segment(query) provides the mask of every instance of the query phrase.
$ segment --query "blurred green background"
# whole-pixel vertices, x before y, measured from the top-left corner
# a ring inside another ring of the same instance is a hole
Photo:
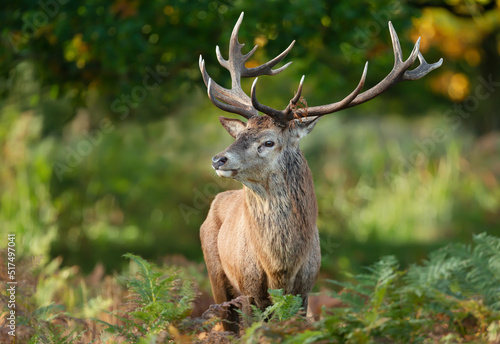
[[[324,276],[358,270],[387,254],[394,254],[405,264],[423,259],[430,250],[451,241],[470,242],[474,233],[500,234],[500,2],[484,0],[410,1],[328,1],[324,0],[256,1],[119,0],[113,1],[26,0],[2,4],[0,71],[0,211],[1,248],[6,246],[8,233],[17,233],[18,255],[41,257],[46,261],[61,255],[65,266],[77,265],[88,273],[101,261],[109,272],[122,269],[124,252],[132,252],[150,260],[178,254],[195,261],[203,261],[198,232],[214,196],[225,189],[240,188],[239,184],[218,178],[212,171],[210,158],[233,142],[216,118],[225,114],[210,103],[198,67],[199,54],[204,56],[209,74],[220,84],[230,86],[229,73],[216,63],[215,46],[226,56],[230,33],[241,11],[246,12],[239,38],[247,50],[257,43],[261,46],[249,64],[261,64],[283,51],[294,38],[298,41],[284,62],[294,61],[292,66],[275,78],[265,77],[259,83],[259,101],[282,109],[294,93],[301,75],[306,75],[303,95],[311,106],[338,101],[357,85],[365,60],[370,61],[366,87],[374,85],[392,69],[393,57],[387,22],[391,20],[398,33],[406,58],[418,36],[422,37],[421,50],[430,64],[443,57],[443,66],[419,81],[405,82],[367,104],[325,117],[310,136],[303,140],[302,148],[313,172],[318,202]],[[242,83],[247,92],[252,80]]]

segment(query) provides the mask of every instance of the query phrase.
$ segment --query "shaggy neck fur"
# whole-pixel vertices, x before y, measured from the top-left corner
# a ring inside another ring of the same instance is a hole
[[[317,211],[317,206],[312,177],[309,167],[300,149],[284,151],[279,164],[281,170],[269,175],[266,181],[262,183],[245,183],[244,191],[250,218],[256,223],[257,233],[251,233],[251,241],[256,242],[255,248],[269,258],[270,270],[279,271],[299,263],[302,258],[306,256],[309,244],[314,237],[316,225]]]

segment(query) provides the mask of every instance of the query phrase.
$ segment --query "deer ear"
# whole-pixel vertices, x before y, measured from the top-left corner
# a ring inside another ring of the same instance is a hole
[[[298,139],[301,139],[310,133],[313,129],[317,123],[320,117],[310,117],[312,118],[301,119],[297,119],[293,120],[292,129],[296,134]]]
[[[238,119],[234,119],[226,118],[221,116],[220,118],[219,116],[219,120],[223,126],[230,135],[235,138],[241,130],[242,130],[246,127],[246,123]]]

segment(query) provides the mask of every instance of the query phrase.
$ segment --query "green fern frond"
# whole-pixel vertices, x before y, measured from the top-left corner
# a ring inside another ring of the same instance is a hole
[[[135,309],[123,315],[113,314],[122,321],[123,325],[113,325],[101,322],[107,326],[107,331],[126,338],[134,344],[145,338],[154,338],[158,334],[165,331],[168,326],[179,323],[189,315],[193,308],[193,302],[197,294],[194,282],[186,275],[169,267],[161,268],[149,262],[138,256],[128,253],[123,256],[129,259],[135,263],[138,269],[136,275],[125,279],[128,288],[134,297]]]
[[[290,319],[296,315],[302,308],[302,299],[300,295],[285,295],[282,289],[269,289],[268,292],[271,300],[273,304],[267,308],[263,313],[264,318],[268,318],[270,322],[271,321],[285,321]]]

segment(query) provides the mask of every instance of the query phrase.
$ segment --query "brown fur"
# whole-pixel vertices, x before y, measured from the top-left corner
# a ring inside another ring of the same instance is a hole
[[[270,304],[268,289],[283,289],[286,294],[300,295],[303,299],[303,305],[307,310],[307,297],[316,280],[320,265],[320,252],[319,237],[316,225],[317,207],[311,172],[298,146],[297,129],[291,126],[287,129],[277,127],[268,116],[261,116],[249,120],[245,128],[238,133],[236,141],[219,155],[229,156],[230,163],[234,163],[241,172],[231,176],[244,184],[243,189],[223,192],[217,195],[203,224],[200,233],[203,251],[208,270],[215,302],[221,303],[242,295],[249,297],[252,303],[262,309]],[[255,153],[259,148],[258,143],[261,135],[273,138],[277,141],[273,151],[263,158]],[[238,317],[234,309],[227,311],[225,329],[238,332]]]

